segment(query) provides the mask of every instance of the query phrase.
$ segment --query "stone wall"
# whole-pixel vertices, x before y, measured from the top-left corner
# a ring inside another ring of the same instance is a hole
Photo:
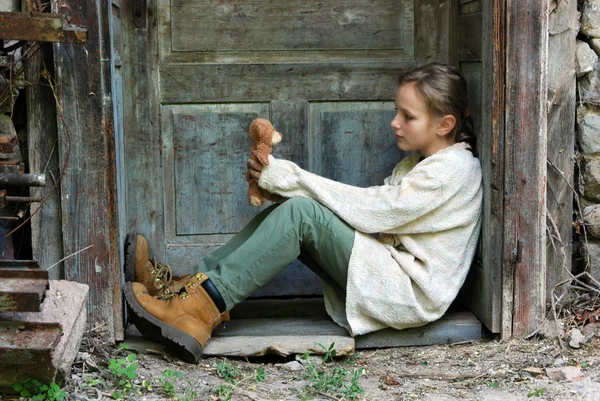
[[[577,182],[583,215],[582,219],[585,225],[587,237],[587,245],[582,235],[580,249],[584,257],[579,260],[579,270],[587,269],[595,278],[600,279],[600,60],[600,0],[584,0],[579,2],[579,9],[581,13],[579,34],[576,47],[576,59],[578,94],[577,121],[577,164],[579,174]]]

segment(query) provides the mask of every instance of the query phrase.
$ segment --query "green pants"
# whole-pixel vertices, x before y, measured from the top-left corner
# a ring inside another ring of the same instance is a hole
[[[217,288],[225,301],[227,310],[248,297],[267,283],[297,258],[330,285],[345,289],[349,261],[354,241],[355,231],[328,209],[317,202],[306,198],[292,198],[279,205],[274,205],[261,212],[245,227],[227,243],[212,253],[202,258],[195,272],[205,272]]]

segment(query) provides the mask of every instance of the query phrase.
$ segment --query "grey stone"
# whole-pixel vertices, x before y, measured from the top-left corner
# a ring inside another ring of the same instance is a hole
[[[558,357],[560,358],[555,359],[553,365],[555,367],[559,367],[566,366],[568,362],[568,360],[567,359],[563,357]]]
[[[594,205],[585,207],[582,211],[583,213],[583,220],[585,225],[586,233],[591,236],[596,238],[600,238],[600,207],[599,203]]]
[[[557,326],[555,319],[546,319],[543,323],[538,330],[538,334],[542,337],[547,339],[554,340],[558,338],[563,336],[564,334],[562,327]]]
[[[59,323],[63,331],[63,335],[53,351],[52,358],[52,366],[37,366],[36,369],[45,369],[54,370],[55,374],[54,382],[61,383],[69,376],[71,366],[77,355],[81,341],[85,332],[87,316],[87,310],[86,306],[89,289],[87,285],[61,280],[50,280],[46,296],[39,312],[8,312],[0,313],[0,320],[7,321],[41,322],[48,323]],[[0,376],[0,385],[2,380]]]
[[[581,28],[581,32],[590,37],[596,38],[600,38],[600,0],[588,0],[583,3],[582,7]]]
[[[582,77],[578,80],[579,96],[582,102],[596,105],[600,105],[600,63],[596,63],[594,70],[588,73]]]
[[[581,332],[577,329],[573,328],[570,333],[570,337],[569,346],[572,348],[578,349],[581,347],[581,343],[584,342],[584,337]]]
[[[559,34],[569,29],[578,32],[580,28],[579,21],[580,17],[580,13],[578,12],[576,4],[564,1],[558,1],[554,9],[549,16],[549,34],[554,35]]]
[[[581,158],[580,163],[579,186],[581,194],[586,198],[593,201],[596,203],[600,202],[600,154],[595,153],[590,155],[583,155]]]
[[[593,277],[598,280],[600,279],[600,241],[593,239],[588,238],[588,242],[585,246],[584,250],[586,258],[589,260],[589,264],[585,270]]]
[[[600,115],[589,113],[578,122],[578,138],[579,148],[582,153],[587,154],[596,153],[600,152]]]
[[[0,11],[5,12],[17,12],[21,11],[21,9],[20,5],[21,1],[19,0],[0,0]]]
[[[4,114],[0,114],[0,137],[13,137],[17,136],[16,130],[15,130],[13,121],[12,120],[9,115]]]
[[[594,38],[592,39],[590,39],[589,44],[592,49],[596,52],[596,54],[600,56],[600,39]]]
[[[281,365],[281,368],[285,370],[292,371],[298,371],[303,369],[303,366],[300,362],[296,361],[291,361]]]
[[[588,43],[581,41],[576,41],[576,71],[577,77],[581,77],[589,72],[593,71],[596,64],[598,60],[598,56],[590,46]]]

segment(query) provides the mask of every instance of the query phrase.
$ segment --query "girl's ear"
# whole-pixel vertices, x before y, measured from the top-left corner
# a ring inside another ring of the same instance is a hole
[[[452,131],[456,124],[456,119],[453,115],[449,114],[443,116],[439,121],[438,131],[438,135],[443,136],[447,135],[448,133]]]

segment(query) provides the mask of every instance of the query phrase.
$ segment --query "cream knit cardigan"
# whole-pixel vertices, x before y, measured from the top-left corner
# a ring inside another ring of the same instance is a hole
[[[398,164],[382,186],[360,188],[333,181],[303,170],[294,163],[270,157],[270,164],[263,169],[258,185],[271,192],[287,197],[306,197],[314,199],[327,207],[356,230],[354,244],[350,259],[346,295],[323,283],[326,309],[335,322],[347,328],[353,336],[360,335],[387,327],[399,329],[420,326],[440,318],[455,298],[466,277],[475,252],[480,231],[482,203],[482,174],[479,160],[473,156],[465,143],[458,143],[434,154],[419,162],[419,155],[408,156]],[[368,233],[386,233],[393,244],[383,244]]]

